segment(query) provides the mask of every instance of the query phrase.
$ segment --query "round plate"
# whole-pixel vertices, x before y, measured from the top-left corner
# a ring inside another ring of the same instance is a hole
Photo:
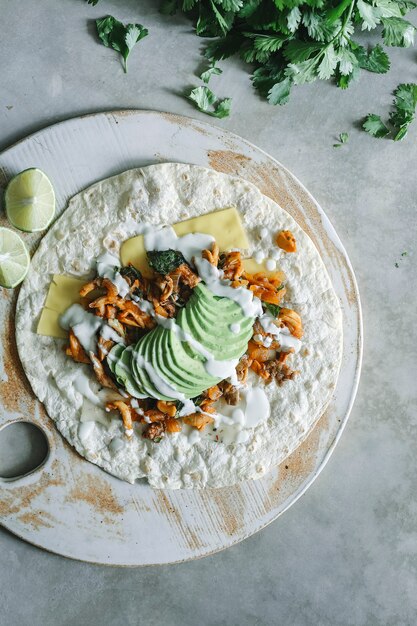
[[[273,158],[241,138],[213,126],[180,116],[146,111],[129,110],[83,116],[52,126],[19,142],[0,155],[0,186],[4,187],[12,176],[29,167],[40,167],[50,178],[56,191],[58,214],[64,210],[69,198],[92,183],[131,168],[167,161],[185,162],[210,167],[218,171],[238,175],[250,181],[289,212],[310,236],[323,258],[342,306],[344,338],[343,357],[339,379],[332,401],[313,429],[295,452],[265,477],[230,488],[195,491],[152,490],[147,484],[130,485],[111,476],[78,456],[59,434],[30,389],[18,359],[14,337],[14,312],[16,292],[3,290],[1,301],[3,371],[0,375],[1,429],[14,420],[32,421],[42,428],[48,439],[50,450],[46,463],[30,475],[11,481],[0,481],[0,522],[10,531],[39,547],[76,559],[104,564],[131,566],[172,563],[201,557],[225,548],[256,532],[276,518],[300,497],[325,465],[344,427],[355,396],[360,371],[362,344],[361,311],[356,281],[347,255],[326,215],[298,180]],[[33,252],[39,240],[39,234],[22,235]]]

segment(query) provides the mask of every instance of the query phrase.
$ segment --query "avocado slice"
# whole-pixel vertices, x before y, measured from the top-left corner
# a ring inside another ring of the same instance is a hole
[[[135,397],[140,398],[147,397],[142,388],[138,386],[132,371],[131,363],[132,353],[132,346],[124,349],[114,367],[114,374],[118,382],[120,382],[126,389],[129,394]]]
[[[183,341],[171,330],[170,332],[165,334],[161,343],[160,365],[165,377],[171,381],[181,391],[188,397],[193,397],[201,391],[219,382],[207,372],[204,365],[206,359],[196,354],[192,357],[185,349],[191,347]]]
[[[151,397],[167,401],[172,400],[172,396],[164,394],[157,388],[148,372],[144,368],[139,366],[138,361],[138,356],[142,356],[146,362],[150,364],[155,371],[155,374],[163,378],[155,367],[152,350],[155,343],[158,337],[161,332],[167,332],[162,327],[158,327],[146,335],[137,345],[138,350],[135,349],[133,360],[133,369],[140,379],[147,394]]]

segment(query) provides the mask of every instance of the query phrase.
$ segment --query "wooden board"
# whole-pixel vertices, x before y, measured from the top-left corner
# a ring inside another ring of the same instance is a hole
[[[262,479],[226,489],[193,491],[154,490],[144,483],[130,485],[112,477],[77,455],[59,434],[32,392],[19,363],[14,338],[14,314],[16,291],[2,290],[0,301],[2,332],[0,387],[0,430],[14,420],[32,421],[42,428],[48,439],[50,450],[46,463],[30,475],[13,481],[0,480],[0,521],[7,529],[37,546],[75,559],[104,564],[131,566],[179,562],[204,556],[225,548],[256,532],[275,519],[301,496],[324,466],[342,432],[354,399],[360,372],[362,345],[361,311],[356,281],[347,255],[326,215],[298,180],[276,160],[243,139],[213,126],[180,116],[147,111],[127,110],[79,117],[47,128],[19,142],[0,155],[0,187],[4,188],[10,178],[23,169],[34,166],[46,171],[56,190],[58,211],[63,212],[69,198],[92,183],[130,168],[168,161],[193,163],[240,176],[252,182],[289,212],[312,238],[324,259],[343,309],[344,341],[342,366],[334,398],[314,429],[294,453]],[[32,252],[39,241],[39,234],[23,234]]]

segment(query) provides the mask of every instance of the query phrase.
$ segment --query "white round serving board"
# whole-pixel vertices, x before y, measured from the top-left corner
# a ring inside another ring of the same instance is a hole
[[[289,212],[312,238],[324,260],[343,310],[344,349],[339,381],[330,405],[299,448],[279,466],[261,479],[230,488],[187,491],[154,490],[144,483],[130,485],[111,476],[78,456],[59,434],[32,392],[18,360],[14,337],[14,313],[17,291],[1,290],[2,346],[0,356],[4,368],[0,385],[0,430],[13,420],[32,421],[42,428],[48,438],[50,453],[45,464],[30,475],[13,481],[0,480],[0,521],[9,531],[42,548],[73,558],[95,563],[128,566],[174,563],[204,556],[232,545],[253,534],[275,519],[301,496],[323,468],[342,432],[354,399],[360,372],[362,345],[361,309],[355,277],[343,246],[324,212],[295,177],[273,158],[243,139],[219,128],[181,116],[149,111],[129,110],[95,114],[76,118],[51,126],[21,141],[0,154],[0,188],[4,188],[11,177],[24,169],[35,166],[47,172],[56,190],[58,214],[64,211],[69,198],[94,182],[131,168],[167,161],[185,162],[240,176],[252,182]],[[40,237],[36,234],[22,234],[32,253]]]

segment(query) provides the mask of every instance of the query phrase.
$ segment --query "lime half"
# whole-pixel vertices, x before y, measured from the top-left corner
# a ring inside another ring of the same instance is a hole
[[[18,285],[25,277],[29,268],[30,260],[28,251],[23,241],[19,235],[13,231],[7,228],[0,227],[0,286],[8,288],[12,288]]]
[[[11,224],[17,228],[24,231],[31,232],[42,231],[49,225],[53,218],[55,213],[55,195],[53,187],[49,179],[44,172],[36,168],[31,168],[20,173],[11,180],[5,192],[5,204],[7,216]]]

